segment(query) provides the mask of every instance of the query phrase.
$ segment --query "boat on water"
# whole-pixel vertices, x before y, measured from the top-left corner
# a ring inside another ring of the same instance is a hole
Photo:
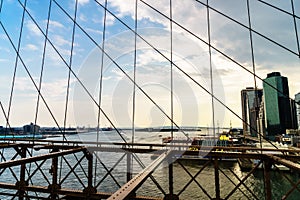
[[[113,131],[113,128],[111,127],[104,127],[99,129],[102,131]]]

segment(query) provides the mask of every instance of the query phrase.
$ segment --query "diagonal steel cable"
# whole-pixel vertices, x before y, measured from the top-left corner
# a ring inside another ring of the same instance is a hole
[[[99,108],[101,107],[102,103],[102,98],[103,82],[103,78],[104,60],[104,52],[103,52],[105,48],[106,29],[107,13],[107,0],[105,0],[105,5],[103,21],[102,38],[102,47],[101,62],[100,74],[99,89],[99,93],[98,102],[99,106],[97,114],[97,136],[96,134],[97,147],[99,146],[98,141],[99,143],[100,126],[101,116],[101,112]],[[96,183],[96,175],[98,158],[95,162],[95,167],[94,171],[95,175],[94,182],[94,186]],[[74,26],[76,25],[74,21]]]
[[[49,38],[47,38],[47,40],[52,47],[55,52],[56,52],[67,68],[69,68],[72,74],[86,93],[91,99],[94,104],[100,109],[102,113],[108,121],[113,127],[119,135],[122,140],[126,143],[127,143],[125,139],[121,134],[120,132],[108,116],[104,111],[98,104],[96,100],[95,100],[93,96],[85,86],[81,80],[80,80],[76,74],[70,67],[66,61],[58,50]],[[45,36],[45,34],[44,32],[36,21],[27,9],[26,10],[25,8],[26,12],[32,21],[36,26],[40,32],[41,34]],[[71,16],[62,8],[60,4],[59,4],[54,0],[53,1],[58,7],[64,11],[67,16],[73,21]],[[54,117],[57,126],[59,129],[61,133],[62,131],[62,130],[58,124],[55,118]],[[47,104],[47,108],[50,113],[52,115],[52,119],[54,116],[53,114],[50,109],[49,111],[49,107]],[[18,0],[19,4],[24,7],[24,6],[20,0]],[[101,47],[97,44],[95,40],[92,41],[101,49]],[[37,89],[36,85],[34,81],[30,75],[32,81]],[[80,27],[80,28],[86,35],[86,31]],[[25,71],[30,74],[27,68],[26,65],[24,66],[27,70]],[[3,25],[2,23],[3,30],[4,29],[5,29]],[[42,98],[44,102],[46,101],[44,100],[46,99]],[[41,93],[39,90],[38,92],[41,94]],[[76,24],[78,26],[77,21]],[[5,31],[7,34],[6,30]],[[8,36],[10,39],[9,35]]]
[[[193,82],[203,90],[210,95],[225,108],[234,115],[240,120],[249,126],[250,126],[251,129],[256,130],[251,126],[244,120],[239,115],[216,96],[213,94],[206,88],[198,82],[186,72],[184,70],[174,63],[174,66]],[[271,87],[281,93],[278,89],[266,82],[256,74],[254,74],[244,66],[223,52],[217,48],[211,45],[211,48],[235,64],[242,68],[249,73],[253,75],[257,78],[264,82]],[[175,24],[182,29],[190,34],[194,37],[202,42],[207,45],[209,45],[206,41],[201,38],[186,28],[182,25],[173,20],[174,25]],[[164,59],[169,60],[166,56],[162,53],[146,40],[141,36],[139,36],[142,40],[155,50],[158,53],[164,57]],[[143,3],[157,12],[161,15],[168,19],[168,16],[167,16],[158,10],[142,0],[139,1],[143,2]],[[274,147],[277,148],[271,141],[260,133],[259,134]],[[127,26],[131,31],[133,30],[123,22],[125,26]],[[118,17],[114,15],[115,16],[117,20],[119,18]]]

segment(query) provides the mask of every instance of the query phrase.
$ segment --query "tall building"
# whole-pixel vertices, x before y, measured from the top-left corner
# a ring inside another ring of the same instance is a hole
[[[298,125],[298,129],[300,129],[300,91],[299,93],[295,95],[296,110],[297,119]]]
[[[263,90],[261,89],[256,89],[252,87],[246,87],[248,88],[242,90],[241,93],[242,112],[243,124],[243,131],[245,135],[257,136],[258,131],[257,122],[259,115],[259,110],[262,99],[263,94]]]
[[[298,128],[297,113],[296,105],[296,101],[292,99],[290,99],[291,113],[291,124],[292,122],[293,129],[297,129]]]
[[[273,72],[268,74],[266,80],[265,78],[263,83],[264,97],[265,115],[266,127],[266,136],[272,139],[277,135],[286,133],[286,129],[294,129],[295,125],[292,121],[292,117],[291,106],[289,97],[288,78],[283,76],[278,72]]]

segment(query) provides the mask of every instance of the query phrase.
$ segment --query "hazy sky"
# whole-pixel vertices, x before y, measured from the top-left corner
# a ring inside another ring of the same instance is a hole
[[[157,9],[158,13],[142,2],[138,1],[137,27],[139,35],[149,42],[153,47],[137,36],[136,66],[135,77],[138,86],[134,87],[130,79],[134,79],[135,38],[133,33],[116,18],[121,19],[130,29],[135,29],[135,0],[108,0],[107,9],[116,16],[107,12],[105,24],[105,55],[103,61],[102,92],[99,96],[102,57],[102,52],[97,46],[102,47],[105,1],[78,0],[76,21],[81,28],[76,25],[73,47],[73,56],[70,60],[72,44],[73,23],[69,16],[74,19],[75,1],[57,0],[61,8],[54,1],[52,2],[45,53],[44,48],[49,5],[49,1],[27,0],[26,8],[30,14],[25,13],[19,50],[21,59],[16,59],[16,53],[4,31],[8,32],[15,47],[18,48],[22,19],[23,9],[18,1],[4,0],[0,14],[0,18],[5,30],[0,26],[0,100],[7,116],[13,82],[14,84],[8,122],[13,126],[20,126],[34,121],[43,126],[55,126],[55,122],[42,99],[38,102],[38,94],[23,64],[24,63],[38,88],[42,71],[41,93],[60,127],[64,124],[69,68],[66,66],[72,63],[71,67],[76,75],[70,74],[70,90],[67,107],[66,124],[73,126],[96,126],[98,112],[96,103],[101,95],[101,107],[107,117],[101,114],[101,126],[110,126],[109,119],[117,126],[132,126],[133,100],[135,104],[135,125],[141,127],[170,125],[170,121],[166,115],[171,116],[171,73],[173,77],[173,115],[175,124],[193,126],[211,126],[213,122],[212,118],[214,109],[216,125],[229,127],[230,121],[233,126],[241,127],[242,123],[238,118],[215,100],[213,110],[211,96],[211,77],[213,77],[213,94],[240,117],[241,113],[240,91],[246,87],[254,86],[254,78],[250,73],[212,48],[212,76],[210,68],[208,41],[207,15],[206,0],[172,0],[173,30],[173,66],[171,72],[171,56],[170,21],[165,17],[170,15],[170,0],[145,0],[146,3]],[[253,33],[254,60],[257,75],[263,79],[272,71],[279,71],[284,76],[288,77],[291,98],[300,91],[300,62],[295,31],[294,18],[286,14],[255,0],[250,0],[250,13],[252,29],[258,33]],[[249,36],[249,30],[245,28],[249,26],[246,0],[210,0],[209,4],[214,10],[209,11],[210,21],[211,45],[250,71],[253,69]],[[287,12],[292,13],[291,1],[267,0],[272,4]],[[296,0],[294,4],[296,16],[300,16],[300,1]],[[269,38],[289,50],[279,47],[258,34]],[[0,125],[5,125],[4,113],[0,111]],[[221,12],[237,21],[236,23],[221,15],[217,11]],[[296,18],[297,30],[300,34],[300,19]],[[257,78],[257,86],[262,87],[262,82]],[[82,87],[78,79],[83,83],[89,94]],[[15,81],[13,81],[15,65],[16,67]],[[135,89],[135,100],[132,97]],[[38,28],[34,22],[38,23]]]

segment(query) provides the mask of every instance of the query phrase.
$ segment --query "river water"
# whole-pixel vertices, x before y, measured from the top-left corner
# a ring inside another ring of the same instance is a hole
[[[174,194],[180,193],[180,199],[208,199],[215,196],[214,173],[214,167],[209,165],[188,185],[191,177],[196,175],[205,163],[198,160],[181,160],[173,162],[174,178]],[[117,153],[102,152],[97,154],[99,159],[94,160],[94,185],[99,184],[97,191],[108,192],[113,192],[126,182],[126,174],[127,170],[126,161],[126,156],[122,157],[125,152]],[[68,174],[71,168],[75,166],[76,161],[83,157],[82,153],[65,156],[65,159],[59,159],[59,181],[62,181],[62,187],[77,189],[82,189],[81,182],[86,185],[87,179],[83,169],[87,169],[87,163],[85,159],[81,162],[81,166],[79,165],[75,167],[75,173]],[[249,172],[243,172],[240,168],[237,162],[221,162],[219,175],[220,179],[221,197],[225,198],[234,187],[233,181],[236,185],[238,182],[236,176],[241,179]],[[256,199],[252,196],[251,192],[255,194],[259,199],[264,199],[264,187],[262,169],[254,173],[244,182],[248,189],[242,185],[229,199]],[[287,192],[292,186],[284,175],[295,182],[299,179],[299,175],[289,172],[285,172],[282,174],[278,172],[271,172],[272,195],[272,199],[281,199],[281,196]],[[81,141],[84,143],[88,141],[115,142],[122,142],[120,136],[114,131],[105,131],[98,135],[94,132],[86,133],[75,135],[68,135],[67,141]],[[167,132],[136,132],[133,140],[137,143],[144,143],[161,144],[162,138],[171,135]],[[51,164],[51,160],[47,160],[41,167],[43,174],[39,171],[31,178],[32,180],[29,184],[48,186],[51,181],[51,175],[49,171]],[[163,190],[168,194],[168,163],[164,162],[154,171],[153,176]],[[163,197],[163,194],[149,177],[137,192],[138,195],[142,195],[159,197]],[[142,169],[137,160],[148,166],[153,161],[152,154],[136,154],[138,158],[133,160],[133,175],[139,173]],[[7,182],[14,183],[17,181],[8,168],[0,175],[0,182]],[[5,155],[7,160],[11,159],[15,153],[13,149],[7,149],[1,152]],[[130,143],[131,139],[132,130],[121,132],[122,137]],[[26,165],[28,174],[31,174],[37,167],[35,163]],[[297,189],[290,195],[288,199],[299,199],[300,193]],[[30,151],[34,155],[48,153],[48,150]],[[188,132],[190,137],[198,136],[199,132]],[[11,198],[0,193],[0,199],[12,199]],[[46,140],[62,140],[62,137],[49,138]],[[19,174],[19,167],[12,168],[16,173],[17,177]],[[29,195],[36,196],[36,195],[46,197],[45,194],[37,194],[33,192]],[[182,133],[175,132],[175,137],[183,137]],[[1,189],[0,192],[14,193],[13,191]],[[111,176],[106,174],[108,170],[111,170]],[[117,165],[116,164],[118,160],[122,160]],[[203,188],[207,193],[203,192]],[[104,181],[101,180],[105,177]],[[185,169],[189,172],[188,174]]]

